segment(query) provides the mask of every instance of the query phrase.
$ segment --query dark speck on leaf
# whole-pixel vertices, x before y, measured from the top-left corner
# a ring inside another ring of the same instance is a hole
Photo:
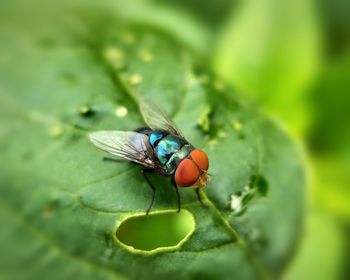
[[[87,105],[82,105],[84,106],[81,106],[79,110],[79,114],[84,117],[90,117],[94,115],[95,113],[95,112],[91,107]]]

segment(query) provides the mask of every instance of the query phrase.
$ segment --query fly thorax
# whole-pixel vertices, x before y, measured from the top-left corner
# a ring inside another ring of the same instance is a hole
[[[173,135],[168,135],[164,137],[156,144],[156,145],[154,149],[156,155],[160,163],[160,164],[164,166],[168,162],[172,155],[178,152],[187,142],[183,139],[177,136]]]
[[[188,156],[193,149],[193,147],[189,144],[185,144],[180,150],[172,155],[171,156],[167,162],[164,167],[165,173],[169,175],[175,172],[176,169],[180,162]]]

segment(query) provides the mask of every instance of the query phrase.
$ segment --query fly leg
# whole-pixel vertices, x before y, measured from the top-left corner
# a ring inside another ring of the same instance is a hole
[[[176,193],[177,199],[177,212],[179,213],[181,209],[180,195],[178,189],[178,187],[175,181],[174,177],[175,176],[171,177],[171,181],[172,185],[174,188]]]
[[[200,193],[200,189],[198,188],[195,189],[198,200],[201,204],[203,207],[207,208],[207,205],[205,204],[204,203],[202,200]]]
[[[104,161],[119,162],[123,161],[123,160],[111,157],[105,156],[101,159]]]
[[[142,169],[142,174],[144,178],[148,184],[152,191],[152,195],[151,204],[150,202],[149,206],[146,211],[146,215],[148,215],[154,203],[155,196],[156,190],[154,186],[150,180],[147,175],[149,173],[154,173],[154,170],[152,169]]]

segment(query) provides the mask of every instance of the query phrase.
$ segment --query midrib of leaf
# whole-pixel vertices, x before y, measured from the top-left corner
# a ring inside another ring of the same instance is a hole
[[[205,200],[209,203],[212,210],[222,222],[235,241],[236,239],[238,243],[242,248],[248,255],[249,259],[262,277],[264,279],[274,279],[273,275],[266,266],[264,266],[260,259],[256,257],[250,246],[248,244],[238,233],[220,210],[209,198],[206,193],[202,190],[203,195]],[[255,179],[252,186],[256,185],[258,176],[261,172],[262,160],[262,144],[261,137],[257,137],[256,145],[257,144],[256,150],[257,158],[257,167]],[[210,140],[216,140],[220,141],[221,137],[217,137]],[[224,127],[222,128],[226,130],[228,128]],[[222,92],[222,94],[226,94],[226,92]],[[259,136],[259,133],[255,134]]]
[[[206,193],[202,191],[202,193],[205,199],[209,204],[210,208],[211,208],[213,213],[219,218],[226,228],[235,241],[236,239],[238,244],[248,255],[250,261],[262,278],[267,280],[271,279],[275,279],[274,278],[269,271],[261,262],[255,255],[252,251],[250,247],[243,238],[240,237],[240,236],[224,215],[208,197]]]
[[[117,90],[123,94],[130,100],[131,100],[138,110],[139,107],[139,98],[133,89],[129,87],[128,83],[123,80],[121,76],[121,71],[113,67],[103,56],[103,46],[98,43],[88,40],[90,39],[85,39],[85,44],[89,47],[94,58],[96,59],[97,63],[101,64],[110,78],[111,81]],[[171,114],[171,118],[174,118],[179,112],[190,89],[190,85],[189,78],[191,74],[189,60],[184,53],[181,57],[180,63],[183,63],[185,66],[185,70],[187,74],[186,77],[187,77],[186,81],[186,87],[183,96],[179,100],[179,104],[175,108],[174,112]],[[118,103],[115,99],[114,95],[109,94],[108,97],[110,97],[113,102],[117,105]]]
[[[104,273],[109,279],[116,279],[118,280],[123,279],[127,279],[125,276],[120,274],[115,271],[104,266],[99,266],[92,262],[68,251],[63,249],[62,247],[55,243],[51,240],[47,239],[37,228],[33,227],[29,221],[21,214],[12,207],[3,199],[1,205],[0,203],[0,208],[11,213],[20,226],[30,234],[36,237],[41,243],[45,244],[53,250],[60,254],[61,254],[77,262],[83,266],[87,267],[91,270],[93,270]]]
[[[84,42],[89,48],[93,58],[96,60],[97,64],[100,64],[105,71],[114,86],[118,92],[120,92],[125,95],[125,97],[129,99],[138,108],[138,100],[137,96],[134,91],[130,88],[126,84],[121,77],[120,72],[118,69],[113,68],[111,64],[107,62],[103,55],[103,46],[97,41],[92,41],[87,38],[83,38]],[[108,96],[115,104],[119,103],[116,100],[115,95],[108,94]]]

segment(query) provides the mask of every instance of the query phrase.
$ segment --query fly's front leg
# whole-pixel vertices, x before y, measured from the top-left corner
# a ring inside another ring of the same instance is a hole
[[[174,187],[176,193],[177,199],[177,208],[178,208],[177,212],[179,213],[181,209],[180,195],[179,193],[177,184],[176,184],[174,176],[172,176],[171,179],[172,186]]]
[[[151,202],[149,206],[146,211],[146,215],[148,215],[154,203],[155,196],[156,190],[154,186],[148,177],[147,174],[152,173],[154,173],[154,170],[152,169],[142,169],[142,171],[141,171],[144,178],[148,184],[152,191],[152,197]]]
[[[205,204],[204,203],[202,200],[200,193],[200,189],[198,188],[195,189],[197,196],[197,197],[199,201],[203,207],[207,208],[207,205]]]

